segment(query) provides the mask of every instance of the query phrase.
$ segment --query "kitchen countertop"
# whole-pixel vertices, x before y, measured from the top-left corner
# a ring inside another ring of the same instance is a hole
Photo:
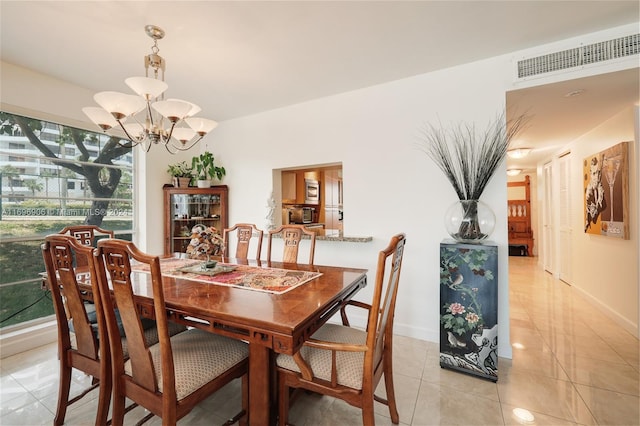
[[[317,230],[313,229],[316,234],[316,241],[332,241],[355,242],[363,243],[366,242],[371,242],[374,238],[370,236],[345,236],[340,232],[336,230],[329,230],[321,229]]]
[[[341,232],[337,230],[332,230],[313,228],[309,229],[316,233],[316,241],[328,241],[349,242],[364,243],[373,241],[373,236],[346,236]],[[268,231],[265,231],[264,237],[268,239]],[[278,234],[273,237],[277,238],[281,238],[281,234]],[[303,239],[308,239],[307,235],[303,235]]]

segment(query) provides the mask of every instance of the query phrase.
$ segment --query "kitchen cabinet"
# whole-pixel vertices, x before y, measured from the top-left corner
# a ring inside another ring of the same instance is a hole
[[[331,169],[324,172],[324,213],[325,229],[342,230],[341,212],[342,210],[342,182],[341,171],[337,169]]]
[[[296,187],[297,177],[296,172],[292,171],[285,171],[281,173],[282,191],[282,202],[285,203],[295,204],[297,199],[297,185]]]
[[[314,201],[312,202],[308,201],[308,184],[319,180],[320,174],[318,171],[310,170],[294,170],[290,171],[282,171],[281,176],[282,204],[310,205],[319,204]]]
[[[226,185],[213,186],[209,188],[197,188],[193,187],[183,188],[165,184],[164,189],[165,223],[164,227],[165,247],[165,254],[177,252],[185,252],[191,240],[191,229],[198,224],[215,227],[221,235],[224,228],[228,228],[228,189]]]

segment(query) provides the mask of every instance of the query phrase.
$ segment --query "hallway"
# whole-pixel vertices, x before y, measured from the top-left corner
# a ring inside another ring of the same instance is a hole
[[[594,308],[567,285],[541,270],[537,264],[537,258],[510,257],[510,293],[512,360],[499,359],[499,381],[495,383],[439,367],[439,344],[400,336],[394,340],[394,376],[401,425],[510,425],[527,424],[550,425],[639,425],[639,341]],[[55,410],[58,372],[55,343],[0,361],[0,425],[22,425],[51,424]],[[308,394],[302,396],[291,409],[290,421],[297,425],[361,425],[359,410],[335,399]],[[182,420],[179,424],[221,424],[238,409],[240,390],[238,380],[220,391]],[[93,424],[97,394],[94,390],[91,399],[76,404],[67,412],[66,425]],[[385,405],[376,404],[376,425],[391,425]],[[72,393],[90,380],[77,372],[73,378]],[[126,424],[133,424],[143,416],[142,409],[137,408],[126,416]],[[525,408],[535,417],[532,421],[514,416],[515,408]],[[159,418],[153,418],[148,425],[161,425]]]

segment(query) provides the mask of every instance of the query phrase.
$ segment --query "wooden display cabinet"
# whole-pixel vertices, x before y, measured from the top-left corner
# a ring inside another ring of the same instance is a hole
[[[228,227],[228,189],[226,185],[213,186],[209,188],[201,188],[191,187],[185,188],[177,187],[167,184],[164,189],[165,223],[164,227],[165,245],[164,253],[185,252],[191,240],[191,229],[198,224],[215,227],[222,236],[223,229]]]

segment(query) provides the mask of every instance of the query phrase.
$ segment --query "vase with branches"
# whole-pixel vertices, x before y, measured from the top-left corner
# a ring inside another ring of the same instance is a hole
[[[480,201],[481,196],[497,169],[504,160],[511,140],[522,130],[527,120],[526,116],[522,115],[507,121],[504,114],[500,114],[483,131],[478,131],[474,124],[460,123],[448,129],[430,124],[424,128],[421,148],[434,162],[451,183],[460,201],[449,208],[447,212],[447,230],[454,239],[461,242],[476,243],[486,239],[493,230],[495,223],[495,216],[489,207]]]

